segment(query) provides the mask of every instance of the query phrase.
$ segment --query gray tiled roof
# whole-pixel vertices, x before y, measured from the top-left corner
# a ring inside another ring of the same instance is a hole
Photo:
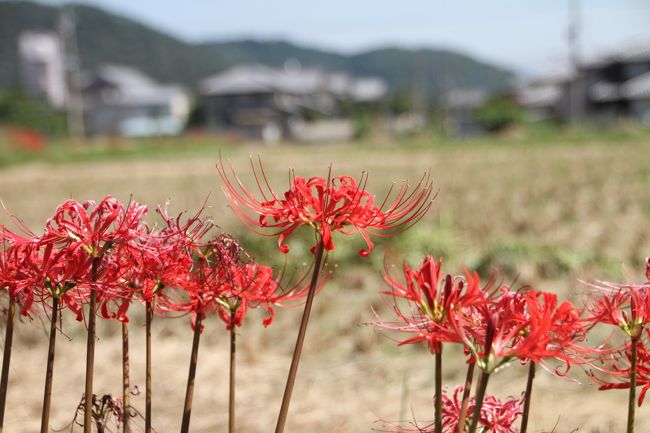
[[[120,105],[154,105],[167,103],[170,99],[180,95],[185,95],[185,91],[181,85],[164,85],[157,82],[140,71],[134,68],[120,65],[105,64],[99,67],[95,72],[91,74],[91,79],[98,79],[111,84],[117,91],[119,95],[119,100],[113,101]]]
[[[319,69],[309,68],[294,70],[277,69],[261,65],[255,64],[234,67],[224,72],[202,80],[199,87],[201,94],[206,95],[226,95],[264,93],[285,93],[299,95],[326,93],[341,97],[350,97],[356,100],[366,101],[379,99],[385,95],[387,87],[383,80],[371,77],[361,78],[353,78],[344,73],[338,72],[326,72]]]

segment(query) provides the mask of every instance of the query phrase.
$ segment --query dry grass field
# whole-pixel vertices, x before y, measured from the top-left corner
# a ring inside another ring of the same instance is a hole
[[[439,193],[430,212],[415,228],[386,244],[394,261],[417,260],[427,253],[445,256],[450,272],[462,263],[480,269],[484,276],[496,265],[508,277],[579,300],[585,289],[578,279],[640,277],[642,259],[650,253],[650,138],[622,142],[558,143],[548,145],[472,144],[453,146],[344,145],[256,147],[228,146],[222,152],[247,180],[249,154],[261,154],[272,184],[282,190],[290,167],[300,176],[325,175],[331,162],[334,174],[370,173],[369,190],[381,196],[393,181],[416,180],[429,168]],[[381,428],[377,420],[409,419],[412,412],[422,421],[432,419],[433,359],[423,348],[396,348],[392,339],[363,324],[373,320],[372,307],[390,318],[380,295],[383,249],[379,247],[365,263],[354,255],[364,245],[359,238],[336,238],[337,248],[329,258],[336,275],[316,299],[288,422],[288,432],[356,433]],[[170,198],[172,211],[196,210],[207,200],[207,212],[226,230],[244,233],[224,201],[215,165],[218,159],[216,145],[213,151],[197,154],[91,162],[31,163],[0,168],[0,200],[36,232],[57,205],[69,197],[80,200],[101,198],[107,193],[153,206]],[[240,354],[238,369],[238,432],[265,433],[274,427],[300,315],[298,310],[278,311],[277,320],[265,330],[256,316],[250,317],[239,332]],[[621,432],[625,421],[626,391],[596,392],[594,386],[556,378],[543,371],[536,382],[530,432]],[[37,318],[20,322],[15,338],[5,426],[6,433],[30,433],[38,431],[47,348],[46,327]],[[154,322],[154,428],[161,433],[179,430],[191,340],[188,318]],[[226,428],[228,336],[219,320],[209,319],[199,353],[198,375],[191,428],[196,433],[222,431]],[[51,427],[64,430],[70,422],[83,391],[85,336],[82,324],[67,320],[57,345]],[[101,323],[98,335],[95,375],[97,393],[120,394],[120,343],[117,323]],[[142,311],[132,312],[132,382],[144,388],[144,324]],[[494,375],[487,392],[503,396],[521,394],[525,385],[525,369],[515,364]],[[259,261],[278,261],[273,241],[261,243],[246,235]],[[446,362],[444,374],[448,386],[463,382],[464,368],[460,360]],[[650,431],[650,412],[646,406],[638,410],[638,432]],[[298,244],[289,259],[300,266],[305,259]],[[132,401],[137,408],[144,408],[143,394]],[[576,370],[574,378],[584,382],[584,376]]]

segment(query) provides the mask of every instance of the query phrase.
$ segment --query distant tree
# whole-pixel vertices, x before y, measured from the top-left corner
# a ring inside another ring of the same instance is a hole
[[[20,91],[14,90],[0,95],[0,123],[11,126],[24,128],[49,136],[58,136],[67,134],[67,127],[65,113],[52,108],[45,102],[39,99],[33,98],[26,95]]]
[[[410,92],[404,89],[402,89],[394,93],[390,98],[388,102],[388,108],[391,113],[396,114],[402,114],[410,112],[412,109],[412,98]]]
[[[524,110],[516,104],[509,95],[497,95],[492,97],[481,107],[476,110],[475,115],[476,119],[490,132],[497,132],[524,120]]]

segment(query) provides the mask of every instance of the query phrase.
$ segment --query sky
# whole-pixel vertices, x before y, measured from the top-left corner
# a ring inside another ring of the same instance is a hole
[[[140,21],[185,40],[193,42],[242,38],[285,40],[304,45],[347,53],[352,53],[387,45],[411,48],[430,47],[452,49],[523,72],[541,72],[561,69],[567,58],[567,31],[570,1],[580,5],[580,46],[583,57],[589,58],[627,44],[650,43],[650,0],[414,0],[340,0],[316,1],[294,0],[185,0],[79,0]],[[61,0],[43,0],[50,4],[61,4]]]

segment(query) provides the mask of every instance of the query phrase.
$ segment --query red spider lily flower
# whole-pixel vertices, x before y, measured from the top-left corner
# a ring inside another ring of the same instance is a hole
[[[220,279],[219,271],[223,272],[222,261],[228,260],[224,256],[230,252],[230,259],[235,260],[236,253],[226,241],[220,242],[218,238],[207,242],[207,237],[215,227],[211,220],[201,216],[203,208],[191,217],[183,219],[184,213],[180,213],[176,218],[170,217],[164,208],[158,208],[158,212],[166,225],[160,230],[151,230],[143,238],[145,252],[141,255],[142,266],[137,285],[140,289],[143,302],[155,302],[156,311],[162,314],[180,312],[197,311],[204,295],[210,292],[210,285]],[[188,302],[188,296],[195,296],[192,302]]]
[[[21,309],[21,314],[26,316],[29,315],[33,301],[33,293],[29,288],[18,283],[24,278],[22,275],[22,268],[21,264],[25,258],[23,254],[19,253],[16,248],[5,245],[1,245],[0,256],[0,289],[6,290],[8,295],[14,303],[20,305]]]
[[[630,389],[631,367],[631,341],[628,340],[625,344],[623,349],[618,351],[612,355],[604,357],[600,360],[605,364],[598,369],[607,374],[608,379],[604,379],[600,375],[590,372],[591,377],[600,384],[599,390],[618,389]],[[644,344],[639,344],[637,349],[636,380],[636,386],[642,388],[637,401],[638,407],[643,404],[647,391],[650,390],[650,351],[647,347],[647,340]],[[650,337],[650,333],[646,329],[646,337]]]
[[[304,296],[306,288],[303,284],[305,276],[301,277],[289,288],[283,287],[282,278],[274,278],[272,268],[251,261],[235,239],[223,234],[205,244],[199,256],[195,259],[193,267],[182,287],[183,291],[189,298],[186,302],[172,301],[175,310],[193,312],[195,323],[197,314],[205,315],[216,311],[228,329],[234,326],[240,326],[249,308],[263,307],[269,315],[263,321],[263,325],[267,326],[272,322],[274,314],[273,306],[299,299]]]
[[[230,237],[219,236],[207,242],[194,242],[191,247],[194,252],[194,258],[192,266],[182,278],[176,280],[178,287],[170,287],[173,291],[171,305],[161,305],[161,311],[178,312],[193,312],[193,324],[198,315],[205,316],[216,309],[226,283],[235,277],[231,272],[238,269],[239,257],[239,251],[231,248]]]
[[[38,257],[31,257],[38,255],[35,247],[37,238],[34,235],[21,225],[19,221],[14,219],[15,222],[19,223],[19,227],[28,233],[29,237],[23,237],[11,231],[5,226],[0,224],[0,246],[2,249],[0,252],[0,288],[7,289],[9,295],[15,303],[19,305],[21,314],[29,317],[34,299],[33,287],[27,281],[28,277],[25,273],[25,267],[24,263],[28,261],[39,261]]]
[[[575,355],[581,351],[577,343],[585,340],[587,329],[581,317],[582,313],[566,300],[558,305],[557,295],[550,293],[531,290],[523,294],[525,309],[524,317],[515,318],[514,322],[524,322],[524,328],[514,325],[510,333],[502,333],[500,328],[496,335],[493,344],[493,349],[496,356],[505,358],[516,357],[523,362],[530,361],[538,363],[545,359],[552,358],[564,361],[567,366],[577,361]],[[511,334],[514,329],[519,329],[518,335]]]
[[[126,314],[133,292],[125,283],[124,276],[128,271],[130,263],[124,261],[124,257],[132,256],[132,252],[142,247],[138,242],[145,228],[141,220],[148,208],[132,202],[125,207],[115,198],[107,196],[100,202],[87,201],[82,204],[69,199],[57,208],[53,217],[47,221],[44,235],[40,238],[42,243],[55,245],[60,248],[82,251],[92,258],[87,281],[76,284],[79,291],[83,286],[89,296],[92,290],[95,294],[98,314],[107,319],[117,319],[123,322],[129,321]],[[85,298],[80,297],[79,302],[85,302]],[[115,311],[110,311],[115,304]]]
[[[276,278],[272,268],[253,262],[239,264],[234,264],[228,273],[229,277],[222,287],[216,304],[219,315],[226,325],[226,330],[234,326],[241,326],[248,309],[260,307],[264,308],[267,314],[262,323],[265,327],[271,324],[274,317],[274,306],[286,306],[288,302],[295,301],[304,297],[307,287],[304,282],[308,274],[307,272],[290,285],[284,285],[282,275]]]
[[[438,352],[442,342],[454,342],[459,343],[463,341],[454,324],[456,314],[463,314],[464,310],[487,301],[487,289],[481,289],[477,273],[471,274],[466,271],[464,276],[454,276],[441,274],[442,263],[441,259],[437,261],[429,255],[418,268],[411,268],[407,263],[403,264],[404,283],[393,277],[387,269],[385,279],[392,289],[381,293],[392,296],[394,300],[393,310],[401,323],[376,322],[379,327],[415,334],[414,336],[400,342],[399,345],[427,341],[432,352]],[[399,298],[407,301],[408,310],[404,312],[398,303]]]
[[[30,244],[17,244],[9,251],[16,260],[21,256],[20,273],[15,282],[15,289],[17,294],[23,294],[26,304],[36,301],[48,308],[48,300],[54,297],[58,298],[60,302],[60,308],[66,306],[75,313],[77,320],[82,320],[83,316],[82,302],[86,300],[88,295],[87,284],[90,278],[90,272],[92,258],[80,250],[71,248],[56,248],[51,244],[40,245],[36,242]]]
[[[587,352],[578,345],[585,340],[588,328],[582,318],[582,312],[566,301],[559,304],[555,294],[530,290],[525,292],[513,291],[506,286],[502,286],[500,294],[485,303],[472,308],[463,315],[457,315],[458,320],[454,320],[454,326],[466,345],[467,349],[475,356],[478,365],[486,371],[491,371],[516,357],[523,363],[530,361],[538,363],[546,359],[556,359],[564,362],[567,370],[572,364],[585,362]],[[493,332],[488,336],[490,327]]]
[[[127,249],[117,248],[112,250],[104,258],[101,271],[95,280],[87,283],[95,288],[99,304],[98,314],[105,319],[115,319],[123,323],[129,323],[127,312],[135,295],[139,293],[138,281],[143,269],[142,257],[145,253],[140,248],[136,250],[133,246]]]
[[[9,288],[10,295],[21,307],[21,314],[26,315],[30,314],[34,300],[42,303],[45,308],[49,308],[47,300],[53,297],[60,299],[62,306],[67,306],[76,313],[78,320],[81,316],[81,309],[78,302],[84,297],[79,287],[86,280],[90,264],[89,257],[84,253],[78,253],[69,248],[58,248],[52,243],[46,243],[23,227],[19,225],[31,237],[22,237],[2,226],[2,237],[5,244],[3,254],[4,258],[3,263],[4,284]]]
[[[43,243],[53,242],[59,245],[63,244],[81,248],[94,257],[99,257],[116,244],[126,244],[139,236],[141,227],[140,222],[141,218],[147,211],[146,206],[141,206],[136,203],[130,203],[126,209],[120,202],[111,196],[107,196],[98,204],[92,201],[87,201],[81,204],[73,200],[68,200],[57,208],[53,217],[48,220],[46,224],[45,232],[41,239]]]
[[[515,425],[522,413],[522,404],[523,400],[510,397],[504,400],[500,400],[493,396],[486,396],[481,407],[480,415],[478,424],[481,432],[502,433],[515,433],[519,430]],[[444,432],[454,432],[460,420],[460,416],[462,401],[462,396],[464,388],[461,386],[455,386],[452,398],[443,394],[443,424],[445,427]],[[475,398],[470,398],[467,413],[471,414],[474,410],[475,402]],[[469,418],[462,421],[469,424],[470,420]]]
[[[647,324],[650,323],[650,283],[635,285],[617,285],[613,283],[590,284],[599,291],[600,296],[588,308],[591,315],[591,322],[615,325],[621,328],[630,338],[638,338]]]
[[[330,251],[334,249],[332,233],[339,232],[347,235],[357,233],[365,240],[367,247],[358,252],[364,258],[375,248],[369,236],[385,237],[404,230],[417,222],[431,206],[432,185],[427,173],[411,192],[405,182],[391,201],[391,189],[381,204],[377,205],[374,197],[366,190],[367,174],[363,173],[358,181],[349,176],[341,176],[324,178],[315,176],[308,179],[291,174],[289,189],[282,194],[277,194],[270,186],[261,162],[258,168],[251,162],[256,185],[259,191],[259,198],[249,191],[237,176],[231,164],[226,170],[221,159],[218,169],[226,195],[236,213],[248,227],[263,235],[278,236],[279,250],[286,254],[290,249],[284,242],[298,227],[306,225],[314,229],[325,250]],[[259,232],[258,227],[265,230]]]
[[[481,433],[515,433],[519,431],[516,425],[522,413],[523,400],[512,397],[502,400],[489,395],[484,399],[479,416],[478,429]],[[460,420],[462,397],[464,387],[456,386],[451,397],[446,394],[442,396],[443,433],[454,433]],[[386,431],[391,431],[409,433],[435,433],[435,423],[431,422],[421,426],[417,421],[411,421],[407,425],[391,423],[386,425],[391,429]],[[475,398],[469,398],[467,414],[472,414],[475,406]],[[463,421],[468,427],[471,420],[470,415]]]

